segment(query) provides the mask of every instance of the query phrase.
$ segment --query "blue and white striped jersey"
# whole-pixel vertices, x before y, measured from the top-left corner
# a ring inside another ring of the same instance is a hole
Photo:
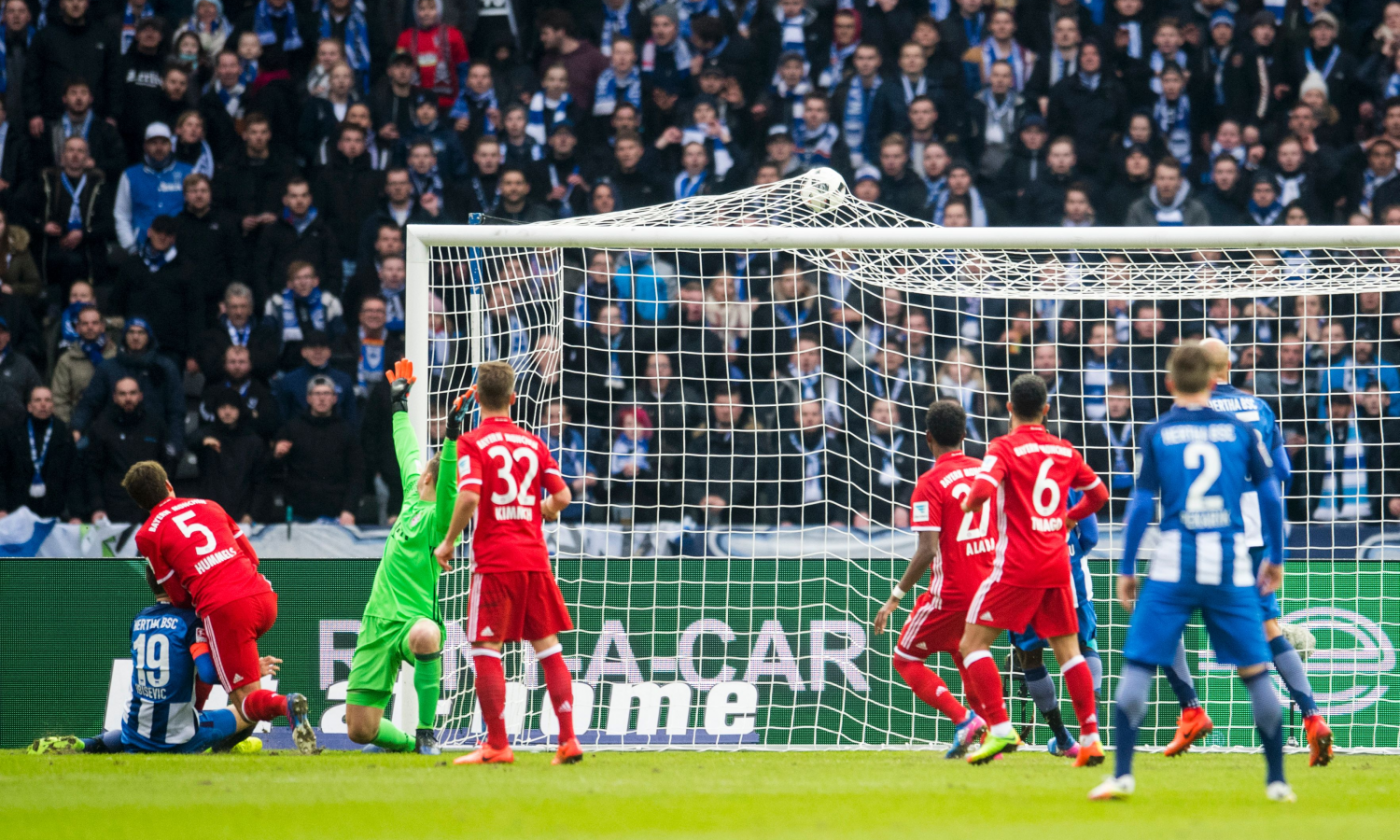
[[[201,622],[193,610],[179,608],[167,603],[156,603],[140,612],[133,622],[131,633],[131,653],[133,661],[132,696],[122,727],[122,741],[142,751],[172,751],[194,737],[199,725],[194,693],[197,671],[195,663],[195,645],[204,643]]]
[[[1150,567],[1150,579],[1166,582],[1192,582],[1211,585],[1251,586],[1254,582],[1254,572],[1245,537],[1241,498],[1247,492],[1273,478],[1271,457],[1254,430],[1233,416],[1210,408],[1176,406],[1143,433],[1137,487],[1157,494],[1161,502],[1160,538]]]
[[[1209,407],[1220,412],[1230,414],[1254,430],[1272,459],[1275,476],[1284,481],[1291,472],[1287,451],[1284,447],[1282,432],[1272,409],[1265,401],[1227,384],[1218,384],[1212,391]],[[1249,490],[1242,498],[1242,509],[1247,546],[1263,547],[1262,522],[1257,494]]]

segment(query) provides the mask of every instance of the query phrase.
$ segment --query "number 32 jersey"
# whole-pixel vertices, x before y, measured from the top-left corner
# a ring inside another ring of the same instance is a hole
[[[977,589],[991,570],[997,532],[992,520],[990,503],[984,503],[979,510],[968,513],[961,511],[962,501],[969,495],[972,482],[981,469],[982,462],[959,451],[946,453],[938,458],[932,468],[921,475],[911,496],[911,530],[939,532],[939,561],[931,571],[929,590],[934,608],[966,612]]]
[[[480,493],[471,547],[474,572],[551,572],[549,557],[543,534],[542,497],[557,492],[565,487],[559,468],[545,444],[537,437],[519,428],[508,417],[492,417],[483,419],[477,428],[461,436],[458,443],[458,491]]]
[[[136,536],[137,551],[148,560],[158,582],[164,585],[174,604],[180,607],[190,603],[202,618],[232,601],[273,591],[269,581],[257,571],[258,557],[238,525],[217,503],[203,499],[168,498],[154,508]]]
[[[995,551],[993,575],[1008,584],[1032,589],[1072,585],[1066,533],[1068,489],[1085,491],[1101,482],[1072,445],[1048,433],[1042,425],[1023,425],[990,443],[978,480],[991,482],[996,489],[993,502],[999,536]]]

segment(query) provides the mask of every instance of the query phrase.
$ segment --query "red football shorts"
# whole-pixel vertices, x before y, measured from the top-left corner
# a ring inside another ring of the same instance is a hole
[[[960,608],[934,608],[932,594],[924,591],[917,599],[910,617],[901,631],[895,650],[895,655],[912,660],[922,660],[936,652],[957,653],[967,620],[967,610]]]
[[[229,693],[243,686],[258,683],[260,679],[260,667],[257,640],[273,626],[277,617],[277,596],[273,591],[238,599],[215,610],[203,618],[205,633],[222,686]]]
[[[1016,586],[989,577],[979,589],[966,615],[966,622],[1021,633],[1033,621],[1039,635],[1045,638],[1076,634],[1078,630],[1075,593],[1072,583],[1050,588],[1032,588]]]
[[[497,572],[474,574],[471,585],[467,634],[469,642],[485,642],[500,643],[525,640],[534,641],[574,628],[565,603],[552,574],[545,572]]]

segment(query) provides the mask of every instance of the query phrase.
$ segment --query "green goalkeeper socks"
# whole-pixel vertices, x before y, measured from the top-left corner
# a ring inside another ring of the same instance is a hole
[[[441,653],[426,656],[415,656],[414,684],[418,700],[418,728],[423,729],[435,729],[442,673]]]
[[[376,746],[389,751],[412,751],[415,746],[415,737],[405,733],[399,729],[386,718],[381,718],[377,734],[372,743]]]

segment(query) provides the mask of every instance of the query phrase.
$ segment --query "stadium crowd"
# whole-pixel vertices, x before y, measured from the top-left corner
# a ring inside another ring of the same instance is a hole
[[[130,463],[155,458],[169,465],[181,492],[216,499],[240,521],[391,520],[400,504],[384,373],[403,352],[406,224],[465,223],[473,213],[511,224],[626,210],[788,178],[814,167],[834,167],[860,198],[944,226],[1400,224],[1400,2],[1180,0],[686,0],[673,4],[627,0],[5,0],[0,38],[0,511],[118,522],[144,519],[118,485]],[[1052,420],[1113,483],[1116,510],[1130,493],[1134,434],[1166,404],[1161,362],[1178,338],[1215,335],[1236,348],[1234,380],[1274,402],[1298,468],[1288,511],[1294,521],[1400,517],[1400,295],[1362,294],[1166,303],[1120,300],[1087,303],[936,298],[869,289],[766,255],[675,266],[623,253],[570,254],[561,335],[541,328],[531,265],[490,286],[491,356],[523,362],[525,396],[541,413],[577,500],[563,519],[905,524],[912,481],[927,462],[918,420],[929,399],[958,399],[969,411],[973,447],[1006,429],[1002,396],[1016,372],[1035,371],[1052,387]],[[433,337],[457,334],[456,307],[434,302]],[[1294,267],[1316,255],[1284,253]]]

